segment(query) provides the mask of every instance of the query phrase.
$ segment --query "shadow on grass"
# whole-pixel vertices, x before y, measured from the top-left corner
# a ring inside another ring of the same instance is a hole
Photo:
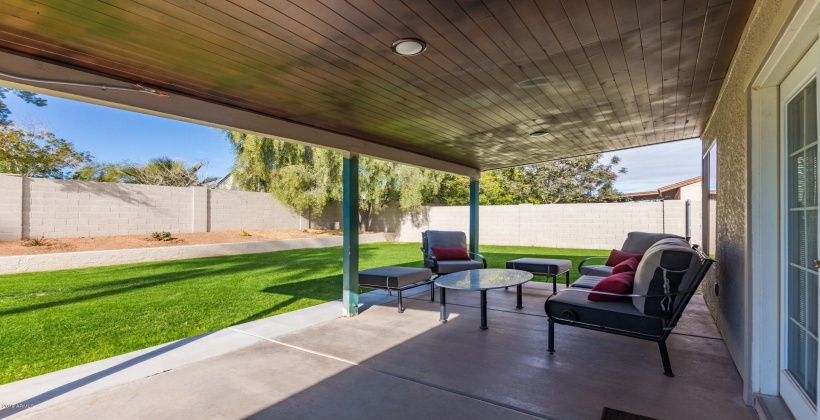
[[[325,301],[331,301],[339,298],[342,287],[342,275],[329,276],[273,285],[262,289],[261,292],[287,296],[288,298],[268,308],[262,310],[250,315],[230,325],[233,326],[265,318],[297,302],[301,299],[309,299]]]
[[[155,273],[133,276],[75,288],[68,287],[63,293],[73,293],[92,292],[69,298],[0,310],[0,316],[17,314],[87,301],[131,292],[181,281],[202,281],[228,275],[270,276],[283,285],[289,285],[294,297],[311,297],[304,295],[305,288],[297,285],[305,285],[305,278],[314,275],[317,269],[341,271],[342,265],[340,248],[321,248],[274,252],[270,253],[183,260],[161,263],[142,264],[137,266],[131,265],[109,270],[112,276],[119,276],[133,272],[158,271]],[[364,248],[359,251],[363,258],[369,258],[375,250]],[[69,270],[76,274],[82,275],[87,270]],[[341,279],[337,284],[341,290]]]

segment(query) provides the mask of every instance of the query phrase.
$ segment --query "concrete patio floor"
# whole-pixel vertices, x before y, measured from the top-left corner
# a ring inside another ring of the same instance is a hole
[[[0,404],[21,406],[0,409],[0,416],[28,418],[291,418],[454,418],[487,419],[510,418],[599,419],[604,406],[659,419],[752,419],[758,416],[742,402],[740,378],[701,298],[695,297],[668,343],[676,378],[664,377],[656,343],[561,326],[556,331],[556,354],[546,354],[547,324],[542,306],[552,287],[542,283],[525,284],[524,310],[515,310],[515,289],[488,292],[490,330],[479,331],[478,292],[448,292],[449,323],[438,323],[438,303],[430,302],[427,288],[405,301],[406,313],[398,314],[394,301],[379,293],[363,294],[364,310],[357,318],[338,318],[338,302],[233,327],[218,332],[10,384],[0,386]]]

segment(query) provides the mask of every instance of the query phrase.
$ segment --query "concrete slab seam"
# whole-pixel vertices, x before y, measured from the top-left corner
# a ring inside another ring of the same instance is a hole
[[[545,419],[550,419],[540,414],[503,403],[453,389],[426,382],[389,372],[364,366],[359,363],[321,352],[269,338],[262,337],[257,335],[236,330],[238,331],[272,343],[299,351],[326,358],[366,370],[400,379],[454,394],[503,408],[523,414],[529,415],[536,418]]]

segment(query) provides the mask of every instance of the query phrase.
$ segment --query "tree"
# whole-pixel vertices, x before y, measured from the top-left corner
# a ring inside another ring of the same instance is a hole
[[[72,179],[83,181],[85,181],[120,183],[125,182],[124,175],[121,170],[122,164],[102,162],[103,163],[90,163],[83,166],[76,170],[72,175]]]
[[[328,203],[342,201],[342,155],[334,151],[289,143],[276,139],[230,131],[225,135],[234,148],[235,162],[232,174],[238,186],[246,190],[270,192],[278,199],[300,213],[309,211],[314,215],[320,215]],[[419,206],[431,199],[438,191],[442,175],[435,172],[362,156],[359,163],[360,211],[360,227],[364,230],[370,227],[373,216],[389,205],[395,205],[403,209],[411,209]]]
[[[435,171],[421,169],[393,162],[366,157],[360,157],[359,181],[360,195],[359,205],[360,221],[361,228],[365,230],[371,226],[372,217],[391,204],[396,205],[403,210],[409,210],[419,207],[427,202],[438,193],[441,182],[441,175]]]
[[[0,124],[0,172],[18,174],[32,177],[65,178],[70,175],[70,169],[76,168],[92,159],[89,153],[76,151],[71,142],[56,137],[53,133],[46,131],[35,131],[25,130],[12,124]]]
[[[11,112],[3,100],[8,92],[12,92],[21,99],[27,103],[40,107],[47,105],[47,100],[34,93],[25,91],[1,87],[0,88],[0,125],[7,125],[11,124],[11,120],[9,119]]]
[[[616,156],[606,163],[600,163],[601,155],[596,154],[575,158],[565,159],[513,168],[481,172],[479,204],[492,205],[519,204],[523,203],[540,204],[619,201],[621,195],[613,186],[619,174],[626,173],[626,168],[616,168],[621,160]],[[446,174],[435,202],[450,205],[466,205],[469,201],[469,179]]]
[[[176,160],[166,157],[159,157],[151,160],[147,163],[143,165],[127,163],[122,165],[118,170],[122,176],[122,180],[127,183],[181,187],[200,186],[207,186],[220,179],[216,177],[203,177],[198,172],[205,164],[205,162],[197,162],[190,166],[181,160]]]
[[[317,149],[272,138],[237,132],[227,132],[226,137],[233,147],[235,156],[234,166],[231,173],[237,185],[245,191],[263,191],[272,193],[276,198],[300,213],[310,212],[315,215],[320,215],[328,203],[341,200],[341,168],[342,158],[341,154],[324,149]]]
[[[620,174],[626,173],[626,168],[615,168],[621,161],[616,155],[607,163],[600,163],[601,154],[595,154],[575,158],[559,160],[542,164],[525,166],[519,174],[524,184],[531,186],[530,190],[534,197],[538,197],[538,202],[548,204],[558,203],[601,202],[608,202],[620,200],[620,194],[614,187],[614,182]]]

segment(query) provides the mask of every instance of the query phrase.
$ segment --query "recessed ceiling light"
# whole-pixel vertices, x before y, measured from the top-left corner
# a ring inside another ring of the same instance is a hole
[[[392,49],[396,54],[404,56],[412,56],[417,55],[425,51],[427,46],[425,42],[422,40],[414,38],[407,38],[403,39],[400,39],[394,42],[392,46]]]
[[[534,131],[536,132],[529,133],[529,137],[540,137],[545,136],[549,133],[545,131]]]

